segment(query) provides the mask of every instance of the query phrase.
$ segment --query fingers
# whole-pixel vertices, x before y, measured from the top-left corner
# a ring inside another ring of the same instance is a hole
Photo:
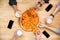
[[[38,26],[41,27],[45,27],[45,24],[41,22],[39,22]]]
[[[39,29],[36,33],[36,40],[40,40],[40,37],[42,33],[41,33]]]
[[[22,31],[19,29],[15,31],[14,34],[13,39],[17,39],[18,37],[22,36]]]

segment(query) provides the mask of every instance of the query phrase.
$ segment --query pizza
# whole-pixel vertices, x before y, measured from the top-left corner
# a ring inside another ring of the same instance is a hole
[[[22,14],[21,18],[19,18],[19,21],[20,25],[23,25],[21,26],[23,30],[29,31],[33,31],[32,30],[36,31],[37,30],[36,25],[38,24],[39,20],[39,18],[37,14],[33,8],[31,8],[27,10]],[[34,26],[33,27],[33,25],[34,25]],[[36,30],[34,30],[34,29],[35,29]]]

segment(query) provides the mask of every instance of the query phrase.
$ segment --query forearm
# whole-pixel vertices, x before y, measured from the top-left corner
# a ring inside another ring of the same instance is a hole
[[[16,40],[16,38],[11,39],[14,40]]]
[[[50,27],[46,25],[44,26],[49,29],[50,29],[55,32],[59,34],[60,34],[60,28]]]
[[[54,12],[51,14],[55,15],[59,9],[57,7]]]
[[[54,31],[58,30],[56,29],[58,28],[50,27],[46,25],[45,27]]]
[[[9,5],[13,7],[14,11],[18,11],[17,2],[16,0],[9,0]]]
[[[60,11],[60,3],[58,3],[57,6],[56,10],[55,10],[53,14],[54,16],[59,9]]]
[[[60,35],[57,34],[51,30],[47,28],[43,28],[43,31],[41,32],[45,31],[51,36],[46,40],[50,40],[48,39],[53,40],[55,40],[53,39],[58,40],[60,37]],[[44,35],[43,33],[42,35]],[[46,38],[46,37],[45,36],[45,38]],[[43,39],[44,39],[44,38],[43,37]]]
[[[15,5],[12,6],[15,12],[18,11],[18,7]]]
[[[10,40],[16,40],[17,38],[18,37],[14,37]]]

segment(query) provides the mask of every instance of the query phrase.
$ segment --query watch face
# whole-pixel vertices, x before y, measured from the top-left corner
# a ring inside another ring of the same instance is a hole
[[[29,9],[22,14],[21,20],[19,19],[19,21],[21,23],[22,26],[21,26],[23,30],[26,30],[26,31],[32,31],[34,26],[33,25],[37,25],[37,23],[39,22],[39,18],[34,9],[32,8]],[[32,25],[32,24],[34,24]],[[38,29],[36,28],[36,29]]]

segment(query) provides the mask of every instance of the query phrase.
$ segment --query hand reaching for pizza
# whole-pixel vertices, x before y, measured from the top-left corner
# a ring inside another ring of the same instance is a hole
[[[42,34],[39,29],[36,33],[36,40],[40,40],[41,34]]]

